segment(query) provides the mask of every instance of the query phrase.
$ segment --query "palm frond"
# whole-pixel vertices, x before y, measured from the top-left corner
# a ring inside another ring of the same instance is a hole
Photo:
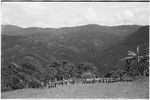
[[[128,55],[131,56],[136,56],[137,54],[136,53],[132,51],[128,51]]]
[[[144,58],[144,56],[139,56],[140,59]]]
[[[138,59],[138,62],[142,60],[144,57],[142,56],[138,56],[137,61]]]
[[[134,57],[130,56],[127,56],[129,57],[125,57],[120,60],[124,61],[128,59],[132,59]]]
[[[139,44],[137,47],[137,52],[139,52]]]

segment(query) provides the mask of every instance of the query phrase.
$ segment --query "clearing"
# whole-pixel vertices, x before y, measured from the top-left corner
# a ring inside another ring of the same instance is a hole
[[[117,98],[134,98],[134,99],[138,98],[143,98],[148,99],[149,97],[149,79],[147,78],[143,78],[130,82],[123,82],[109,83],[91,84],[77,84],[73,85],[57,86],[56,88],[44,89],[22,89],[8,92],[4,92],[1,94],[1,98],[3,99],[7,98],[5,99],[12,98],[10,99],[28,98],[39,98],[43,99],[52,98],[54,99],[59,98],[65,98],[80,99],[78,98],[89,99],[108,98],[112,98],[110,99]]]

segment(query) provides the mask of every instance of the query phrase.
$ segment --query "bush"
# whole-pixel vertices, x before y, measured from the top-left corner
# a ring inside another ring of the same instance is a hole
[[[39,83],[35,81],[31,81],[33,82],[28,83],[28,88],[39,88],[43,86]]]

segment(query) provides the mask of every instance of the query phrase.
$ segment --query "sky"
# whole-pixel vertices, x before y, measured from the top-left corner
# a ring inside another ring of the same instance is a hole
[[[8,2],[6,3],[2,2],[1,4],[2,18],[2,24],[9,24],[16,25],[22,27],[50,27],[54,28],[67,27],[78,26],[90,24],[96,24],[108,26],[125,25],[149,25],[149,3],[147,2]]]

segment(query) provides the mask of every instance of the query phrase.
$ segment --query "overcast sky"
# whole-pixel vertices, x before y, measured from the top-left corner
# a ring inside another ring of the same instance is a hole
[[[33,2],[23,2],[3,3],[5,2],[1,3],[2,11],[2,24],[11,24],[23,27],[33,27],[31,26],[38,27],[66,27],[83,25],[90,24],[95,24],[112,26],[117,25],[126,25],[130,24],[130,25],[134,24],[143,25],[148,25],[149,23],[149,6],[148,2],[44,2],[46,3],[42,2],[37,3]]]

